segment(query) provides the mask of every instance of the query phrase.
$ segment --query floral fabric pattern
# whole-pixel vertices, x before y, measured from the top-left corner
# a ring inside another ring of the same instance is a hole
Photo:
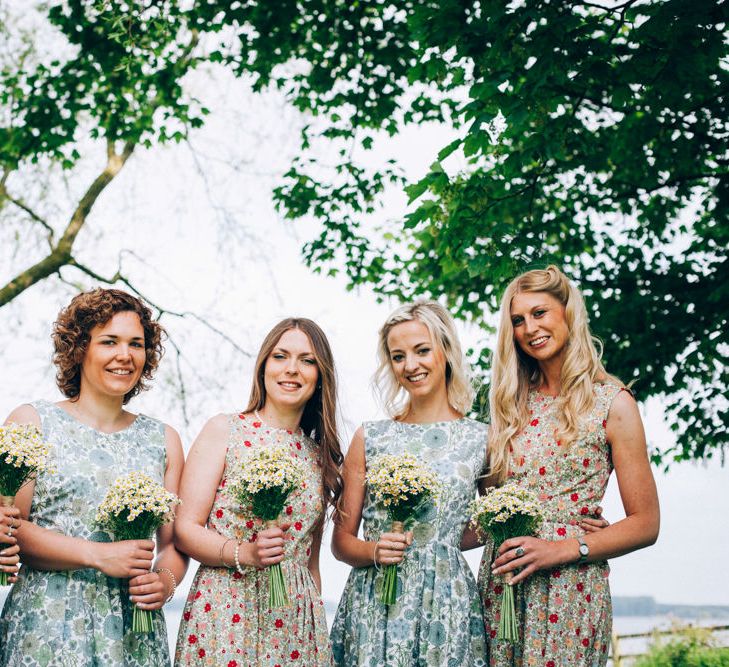
[[[170,663],[165,622],[161,611],[153,612],[153,633],[142,635],[132,634],[132,604],[129,599],[126,580],[111,578],[93,568],[55,572],[36,570],[24,565],[7,598],[0,623],[0,665],[10,667],[108,667],[112,665],[127,667],[168,667]],[[109,435],[82,424],[54,403],[39,401],[32,404],[40,416],[43,438],[54,447],[50,461],[56,472],[38,474],[29,519],[40,526],[66,535],[99,542],[110,542],[113,537],[95,525],[96,511],[116,476],[140,470],[162,484],[166,465],[164,424],[140,414],[127,429]]]
[[[487,439],[487,426],[469,419],[431,424],[410,424],[388,420],[364,423],[366,460],[371,461],[379,455],[409,452],[431,468],[439,477],[443,489],[436,504],[428,505],[413,524],[414,543],[407,549],[405,558],[398,568],[398,600],[389,608],[380,602],[378,594],[384,573],[373,566],[352,569],[337,611],[331,634],[335,663],[341,667],[483,667],[486,663],[481,606],[475,581],[460,551],[460,542],[468,516],[468,506],[476,494],[477,477],[483,472]],[[387,514],[367,491],[362,515],[364,539],[374,541],[391,527]]]
[[[483,598],[485,628],[490,647],[490,667],[559,667],[564,665],[598,667],[607,664],[612,620],[611,600],[608,579],[609,567],[606,561],[586,564],[573,564],[535,573],[517,586],[515,604],[521,642],[515,645],[496,639],[499,622],[503,579],[491,576],[490,567],[494,557],[492,544],[486,544],[479,573],[479,587]],[[553,398],[532,390],[528,399],[530,421],[518,438],[518,458],[513,458],[509,481],[524,486],[539,496],[545,519],[536,536],[549,540],[564,540],[584,535],[578,523],[585,517],[595,517],[595,512],[603,497],[613,466],[605,431],[609,407],[621,388],[614,385],[596,384],[593,410],[585,420],[580,438],[564,450],[555,436],[557,424]]]
[[[241,414],[229,416],[231,428],[224,473],[218,488],[208,520],[208,528],[242,542],[254,542],[264,525],[239,505],[228,491],[229,477],[257,447],[284,446],[289,449],[291,456],[307,465],[308,473],[304,487],[290,495],[283,518],[292,525],[286,533],[285,556],[281,564],[290,602],[289,606],[272,610],[268,607],[269,593],[269,576],[267,570],[246,567],[243,575],[231,568],[200,565],[192,585],[184,610],[177,641],[175,664],[216,667],[282,667],[287,666],[330,667],[331,659],[324,606],[307,566],[314,532],[322,511],[321,491],[322,483],[315,443],[305,436],[271,426]]]

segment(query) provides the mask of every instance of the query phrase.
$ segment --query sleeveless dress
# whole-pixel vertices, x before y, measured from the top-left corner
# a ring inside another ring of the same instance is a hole
[[[129,599],[127,580],[112,578],[95,569],[81,569],[55,572],[39,570],[23,565],[6,601],[0,622],[0,665],[11,667],[145,667],[170,666],[165,620],[160,610],[153,613],[153,633],[132,634],[132,604]],[[37,476],[29,519],[37,525],[66,535],[99,542],[111,542],[111,535],[95,526],[95,514],[109,487],[117,477],[133,471],[142,471],[162,484],[166,467],[165,424],[140,414],[125,430],[109,434],[98,431],[78,421],[58,406],[47,401],[38,401],[31,404],[39,414],[44,439],[53,446],[52,461],[55,472],[41,473]]]
[[[597,667],[607,663],[612,622],[611,600],[608,580],[609,568],[607,561],[565,565],[533,574],[516,588],[515,605],[522,642],[514,645],[496,639],[500,615],[502,577],[490,575],[490,566],[494,557],[492,544],[486,544],[479,573],[479,585],[483,598],[485,627],[490,646],[490,666],[495,667],[518,667],[536,665],[540,667],[583,666]],[[564,540],[584,535],[579,523],[584,517],[592,517],[602,500],[613,466],[605,430],[610,404],[622,388],[611,384],[596,384],[594,388],[594,407],[586,420],[580,437],[563,452],[555,436],[557,424],[553,398],[533,390],[529,394],[528,405],[531,421],[519,436],[520,459],[513,459],[509,482],[514,482],[539,494],[545,519],[536,536],[548,540]]]
[[[226,537],[254,543],[258,531],[264,528],[261,521],[244,513],[239,504],[228,492],[228,477],[258,448],[283,445],[289,448],[291,455],[308,465],[308,475],[304,488],[291,494],[282,519],[290,523],[284,548],[285,557],[281,564],[290,603],[288,607],[271,610],[269,606],[269,576],[267,568],[244,567],[244,576],[232,568],[200,565],[187,598],[177,640],[175,664],[216,667],[273,667],[277,666],[330,667],[331,659],[324,606],[307,566],[310,556],[313,533],[322,513],[322,484],[316,444],[305,436],[271,426],[242,414],[229,416],[230,432],[224,471],[208,519],[208,527]]]
[[[460,543],[468,515],[468,505],[475,498],[477,479],[484,467],[488,428],[484,424],[468,419],[426,424],[413,424],[387,420],[364,423],[366,462],[380,455],[410,452],[436,472],[442,484],[442,493],[436,504],[424,510],[411,528],[414,539],[398,569],[397,604],[387,607],[379,601],[383,570],[371,566],[352,569],[339,604],[331,634],[335,663],[342,667],[481,667],[486,664],[482,612],[475,580],[460,550]],[[387,514],[367,491],[362,514],[364,539],[375,541],[392,527]]]

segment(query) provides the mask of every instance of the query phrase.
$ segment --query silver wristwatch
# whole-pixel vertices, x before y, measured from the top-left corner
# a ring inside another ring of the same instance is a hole
[[[579,544],[579,558],[578,563],[585,563],[589,555],[590,551],[588,546],[582,537],[576,537]]]

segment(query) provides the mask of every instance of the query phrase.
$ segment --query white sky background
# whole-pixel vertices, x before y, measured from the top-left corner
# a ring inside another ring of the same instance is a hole
[[[128,255],[123,266],[140,290],[155,303],[171,310],[194,311],[254,355],[265,333],[281,318],[297,314],[315,319],[329,336],[338,366],[344,444],[363,420],[382,417],[371,394],[369,379],[374,369],[377,330],[396,303],[377,304],[369,291],[346,292],[343,280],[315,276],[301,264],[299,249],[302,241],[313,236],[316,224],[284,222],[271,206],[270,192],[297,149],[297,132],[303,120],[274,93],[254,96],[244,84],[219,76],[198,75],[192,83],[212,110],[206,127],[192,135],[197,160],[186,145],[136,152],[117,179],[100,198],[78,240],[79,258],[104,276],[115,273],[119,248],[127,248],[145,259],[145,264]],[[727,471],[714,462],[707,466],[676,463],[668,474],[656,473],[663,515],[661,535],[657,546],[612,561],[611,583],[614,595],[651,595],[661,602],[729,605],[729,580],[721,574],[729,559]],[[252,362],[195,320],[164,316],[162,321],[181,350],[189,425],[185,424],[175,372],[176,355],[170,344],[153,390],[134,400],[130,407],[167,421],[181,432],[186,449],[209,415],[242,409],[248,397]],[[57,399],[50,357],[49,324],[74,291],[52,279],[34,287],[0,311],[0,369],[6,389],[0,394],[0,412],[6,414],[17,404],[40,397]],[[411,178],[421,176],[449,138],[445,130],[433,126],[408,130],[395,139],[381,140],[374,154],[377,159],[397,156]],[[325,599],[337,601],[349,568],[331,557],[326,536],[321,561]],[[0,228],[0,280],[2,284],[27,263],[34,251],[15,253],[11,236]],[[649,444],[664,447],[673,439],[656,400],[645,414]],[[70,179],[70,191],[83,191],[104,159],[100,147],[79,170],[81,180]],[[377,221],[400,218],[405,209],[405,198],[393,191]],[[607,517],[613,521],[624,515],[613,476],[604,505]],[[58,211],[55,223],[65,223],[70,210],[60,185],[44,205]],[[466,347],[480,341],[479,331],[458,324]],[[470,552],[468,560],[476,568],[481,552]],[[79,274],[67,271],[66,279],[81,280]]]

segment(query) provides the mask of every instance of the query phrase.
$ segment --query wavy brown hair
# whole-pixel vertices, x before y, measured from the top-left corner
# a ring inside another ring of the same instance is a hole
[[[57,368],[56,381],[61,392],[68,398],[73,400],[79,396],[81,380],[81,369],[90,338],[90,332],[96,326],[102,326],[109,322],[117,312],[134,312],[139,316],[144,332],[146,359],[139,381],[123,398],[124,404],[140,392],[148,389],[147,381],[151,380],[164,352],[162,342],[165,332],[162,326],[152,318],[152,311],[139,299],[121,290],[97,288],[77,295],[72,299],[69,305],[61,310],[53,327],[52,338],[54,346],[53,361]]]
[[[246,412],[252,412],[263,408],[266,400],[266,392],[264,380],[265,365],[267,360],[284,333],[292,329],[297,329],[306,334],[312,346],[319,373],[314,393],[305,405],[300,424],[301,430],[317,444],[319,451],[319,459],[322,467],[323,505],[326,511],[330,507],[337,509],[342,492],[343,484],[340,470],[343,460],[336,422],[337,382],[332,352],[326,336],[319,326],[311,320],[304,318],[287,318],[276,324],[264,339],[255,362],[254,379]]]

